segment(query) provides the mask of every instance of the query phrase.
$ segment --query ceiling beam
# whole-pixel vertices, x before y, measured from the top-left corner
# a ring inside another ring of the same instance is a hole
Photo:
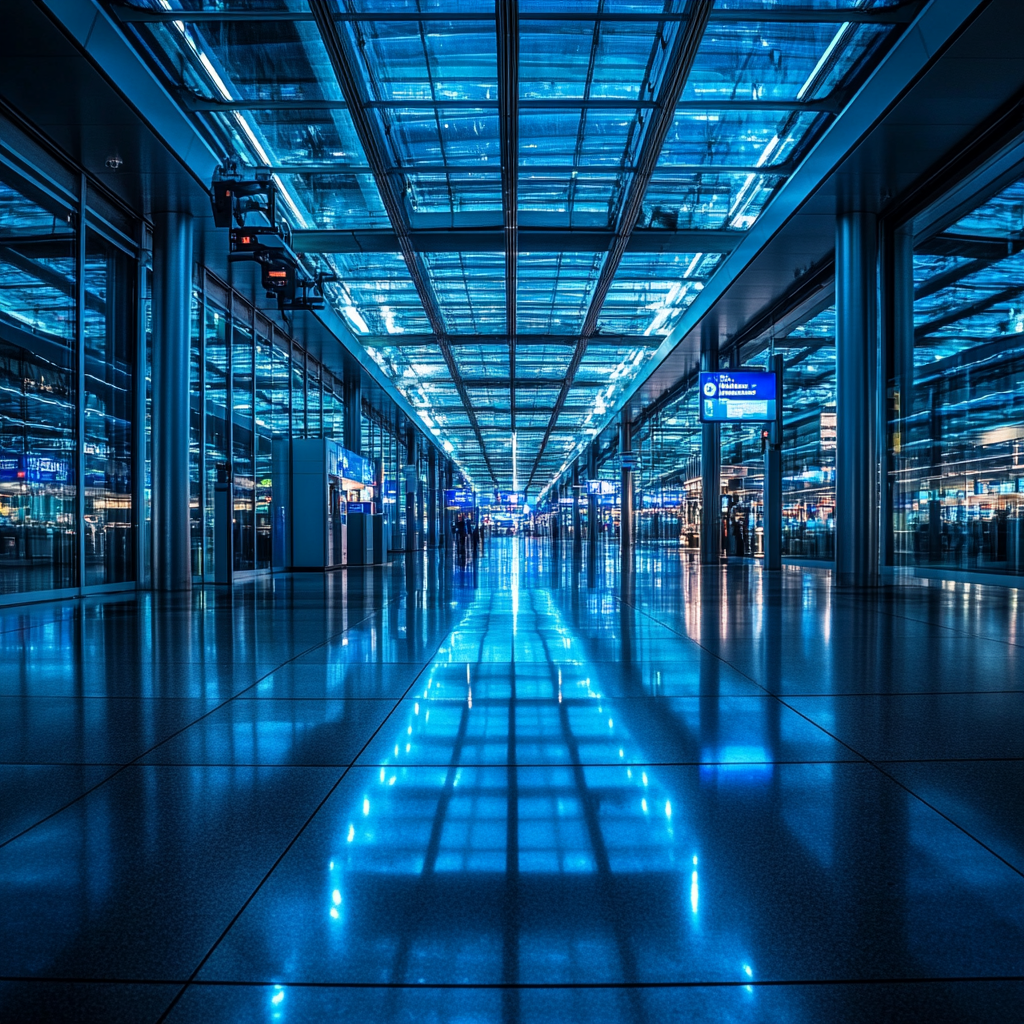
[[[561,379],[527,378],[520,377],[515,379],[514,386],[516,390],[541,390],[558,388],[561,384]],[[511,382],[505,378],[498,379],[485,377],[473,378],[464,377],[464,384],[469,388],[499,389],[503,390],[509,388]],[[577,380],[575,386],[579,388],[599,388],[608,386],[608,380]]]
[[[696,230],[636,229],[626,241],[626,251],[633,253],[692,252],[730,252],[741,240],[743,232],[732,230]],[[366,253],[403,251],[396,232],[387,230],[297,230],[292,232],[291,245],[296,253]],[[495,228],[410,229],[406,231],[406,237],[414,252],[502,252],[504,248],[504,230]],[[520,227],[518,231],[519,249],[524,252],[542,253],[579,252],[608,252],[617,236],[609,230]]]
[[[498,95],[504,254],[505,258],[505,294],[506,328],[508,337],[509,391],[512,433],[516,431],[515,395],[516,361],[518,239],[518,196],[517,191],[519,155],[518,127],[519,121],[519,21],[518,0],[495,0],[495,19],[498,62]]]
[[[794,4],[772,8],[735,8],[716,10],[710,15],[713,21],[734,22],[842,23],[908,24],[923,5],[922,0],[912,0],[892,6],[862,10],[848,7],[833,9],[811,8]],[[123,23],[163,23],[182,21],[187,23],[268,22],[305,22],[314,20],[314,14],[301,11],[222,10],[210,11],[169,11],[139,8],[128,4],[113,5],[113,14]],[[561,11],[530,11],[526,21],[592,21],[655,24],[686,21],[689,12],[651,12]],[[333,13],[337,22],[484,22],[489,20],[485,12],[465,12],[436,9],[427,11],[374,11]]]
[[[179,99],[185,108],[194,111],[278,110],[282,111],[345,110],[351,106],[347,100],[299,99],[241,99],[227,100],[203,97],[188,90],[179,90]],[[705,99],[679,101],[674,108],[679,111],[736,110],[777,110],[781,112],[823,112],[836,113],[843,106],[843,97],[836,95],[813,100],[786,102],[773,102],[761,100],[712,96]],[[657,108],[657,101],[586,97],[581,98],[515,100],[520,109],[545,110],[652,110]],[[498,110],[500,120],[502,105],[499,93],[499,101],[462,99],[443,100],[425,99],[367,100],[360,103],[364,109],[483,110]],[[507,4],[512,0],[498,0]]]
[[[437,345],[437,338],[431,334],[410,334],[388,335],[356,335],[364,347],[388,347],[411,348]],[[612,335],[597,334],[591,337],[590,346],[658,348],[663,340],[661,336]],[[578,335],[525,334],[517,336],[517,347],[548,346],[574,346],[578,341]],[[448,341],[451,346],[504,346],[508,344],[508,334],[478,335],[462,335],[449,335]]]
[[[363,106],[359,80],[334,16],[334,9],[330,0],[307,0],[343,96],[349,105],[352,122],[364,152],[408,269],[454,383],[464,404],[485,461],[490,469],[488,456],[475,414],[461,381],[461,374],[448,343],[446,327],[425,268],[410,238],[405,205],[388,170],[384,140],[378,139],[376,128]]]
[[[600,312],[642,209],[642,201],[657,164],[662,148],[714,6],[714,0],[690,0],[686,8],[688,19],[676,38],[657,96],[658,107],[651,113],[636,162],[636,170],[630,181],[620,213],[617,230],[594,289],[579,339],[525,488],[530,489],[548,441],[556,426],[561,410],[586,351],[589,337],[595,333]]]
[[[744,175],[754,173],[768,173],[784,177],[792,173],[794,166],[788,159],[772,165],[691,163],[663,165],[662,170],[677,174],[699,173]],[[308,176],[364,174],[370,171],[366,165],[341,161],[243,167],[244,171],[258,171],[264,174],[288,174]],[[616,166],[583,164],[546,164],[529,162],[518,164],[520,177],[532,175],[566,175],[572,173],[610,177],[633,172],[631,165]],[[389,168],[389,173],[398,176],[465,174],[499,176],[500,172],[492,166],[486,166],[480,162],[468,163],[418,163],[414,165]]]

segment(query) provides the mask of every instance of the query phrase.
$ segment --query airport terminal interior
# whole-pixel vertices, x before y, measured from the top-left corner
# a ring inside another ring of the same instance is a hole
[[[1024,487],[1024,6],[1019,0],[21,0],[4,6],[0,68],[0,1019],[13,1022],[484,1024],[836,1024],[1012,1022],[1024,1014]]]

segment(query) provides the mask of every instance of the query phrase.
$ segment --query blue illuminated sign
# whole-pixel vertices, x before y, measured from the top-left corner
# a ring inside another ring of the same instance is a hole
[[[718,371],[699,373],[700,403],[700,420],[704,422],[751,421],[773,421],[776,417],[776,377],[772,372]]]
[[[346,449],[341,448],[341,455],[343,466],[342,476],[347,479],[352,480],[367,486],[373,486],[375,479],[375,467],[372,461]]]
[[[497,505],[511,505],[522,506],[525,502],[525,498],[523,492],[495,490],[495,500]]]
[[[451,509],[472,509],[476,507],[476,497],[474,492],[469,490],[463,490],[449,489],[445,491],[445,500],[446,508]]]

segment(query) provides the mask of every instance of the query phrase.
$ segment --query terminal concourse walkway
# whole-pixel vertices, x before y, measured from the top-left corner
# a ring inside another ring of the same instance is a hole
[[[633,578],[619,584],[617,549],[603,546],[594,565],[539,540],[497,538],[472,568],[424,554],[388,567],[270,578],[182,595],[132,594],[0,611],[0,1021],[55,1021],[663,1022],[1012,1021],[1024,1006],[1024,603],[1015,589],[911,586],[865,594],[832,590],[827,572],[787,568],[770,579],[752,564],[705,571],[673,547],[641,550]]]

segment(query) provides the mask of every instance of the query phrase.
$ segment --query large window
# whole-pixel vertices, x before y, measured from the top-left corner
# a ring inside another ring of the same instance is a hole
[[[228,340],[230,327],[226,312],[208,299],[205,309],[205,335],[204,354],[205,376],[205,463],[203,469],[205,485],[205,537],[203,567],[205,581],[212,582],[215,578],[216,559],[218,554],[215,548],[215,491],[218,475],[226,473],[230,460],[230,422],[228,412]]]
[[[132,431],[135,279],[129,258],[121,249],[92,232],[88,232],[85,261],[84,360],[83,472],[84,476],[84,584],[110,584],[134,580],[134,540],[132,528]]]
[[[75,471],[77,441],[76,374],[76,234],[71,226],[72,212],[23,183],[0,180],[0,593],[11,593],[69,587],[77,584],[76,560],[77,542]]]
[[[835,556],[835,466],[836,442],[835,311],[831,306],[791,331],[781,343],[785,352],[783,458],[783,554],[789,557],[832,561]]]
[[[272,544],[272,483],[273,461],[274,376],[273,350],[271,340],[258,331],[256,336],[255,367],[255,568],[268,570],[271,566]]]
[[[913,274],[912,382],[892,387],[892,422],[894,553],[897,564],[999,573],[1024,574],[1024,189],[1023,176],[965,210],[959,209],[942,228],[914,241]]]
[[[192,576],[202,579],[204,573],[202,477],[203,467],[203,394],[202,338],[203,312],[201,292],[193,288],[191,305],[190,386],[190,430],[189,434],[190,466],[190,520]]]
[[[255,490],[253,385],[254,381],[254,337],[250,326],[236,321],[233,326],[231,359],[232,427],[233,525],[234,571],[246,571],[255,569]]]

